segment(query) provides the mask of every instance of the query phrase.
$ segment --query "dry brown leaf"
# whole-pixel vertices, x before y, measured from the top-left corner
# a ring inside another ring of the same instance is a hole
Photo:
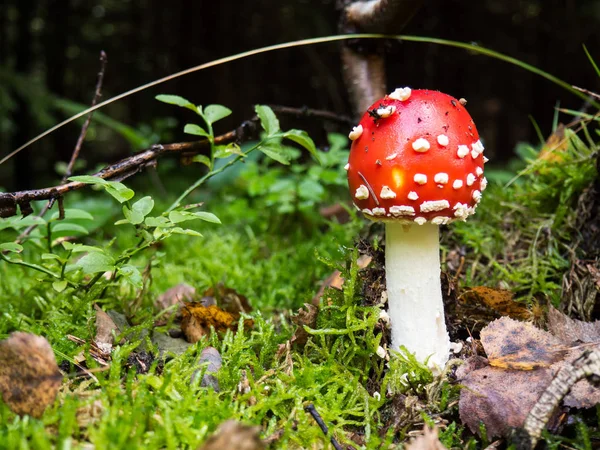
[[[233,420],[228,420],[222,424],[212,436],[197,450],[262,450],[266,448],[259,436],[261,428],[257,426],[250,426],[241,424]]]
[[[438,437],[438,431],[439,431],[437,427],[429,428],[426,424],[423,430],[423,434],[411,440],[405,450],[445,450],[446,448],[440,441]]]
[[[212,327],[218,332],[223,332],[229,329],[234,329],[237,322],[234,316],[215,305],[211,305],[206,307],[197,301],[192,303],[187,303],[182,310],[182,318],[181,329],[190,343],[198,342],[203,336],[209,335]]]
[[[109,355],[111,353],[115,335],[119,333],[119,329],[111,317],[98,306],[94,305],[96,312],[96,335],[94,339],[95,344],[102,353]]]
[[[4,401],[16,414],[40,417],[48,406],[54,402],[63,377],[57,365],[54,353],[46,338],[29,333],[15,332],[8,338],[0,342],[0,391]]]
[[[169,308],[174,305],[184,306],[184,301],[192,302],[195,298],[196,292],[195,288],[185,283],[180,283],[166,291],[157,298],[154,303],[155,309],[158,311],[162,311]],[[168,319],[172,315],[178,313],[178,310],[165,314],[164,319]]]
[[[549,315],[550,328],[557,336],[545,331],[535,328],[532,324],[520,322],[506,317],[494,321],[481,331],[481,340],[488,357],[490,366],[482,366],[485,360],[481,357],[467,364],[457,372],[461,382],[466,387],[462,390],[459,404],[461,418],[473,432],[477,432],[480,422],[484,423],[490,436],[506,435],[511,427],[522,427],[526,417],[561,368],[571,364],[592,346],[588,345],[573,345],[584,341],[597,342],[598,325],[573,320],[551,308]],[[582,408],[588,408],[600,403],[600,390],[595,388],[586,380],[581,380],[573,386],[570,392],[562,403],[567,406]]]
[[[553,162],[560,162],[564,159],[563,153],[567,151],[569,142],[565,137],[565,126],[562,124],[558,124],[557,129],[548,138],[539,153],[538,159]]]
[[[496,289],[483,286],[477,286],[471,288],[462,295],[462,300],[469,302],[473,302],[485,305],[500,315],[509,317],[520,320],[527,320],[531,318],[531,312],[522,305],[513,300],[514,295],[512,291],[504,289]]]
[[[237,320],[241,313],[248,313],[253,311],[247,298],[233,289],[224,286],[221,282],[214,287],[207,289],[203,294],[201,302],[204,306],[217,305],[225,311],[233,315]]]
[[[548,312],[548,330],[555,336],[566,344],[573,344],[577,342],[588,343],[596,342],[600,344],[600,321],[590,322],[586,322],[572,319],[555,308],[551,306]]]
[[[503,317],[492,322],[481,331],[481,341],[491,366],[509,369],[528,370],[549,366],[563,358],[565,354],[565,346],[556,338],[549,333],[539,329],[529,323],[520,322],[507,317]]]
[[[163,311],[177,304],[177,308],[163,314],[160,318],[157,325],[164,325],[173,315],[177,319],[181,319],[181,313],[180,311],[185,301],[192,302],[196,297],[196,289],[185,283],[179,283],[161,294],[154,302],[154,308],[158,311]]]
[[[336,289],[341,290],[343,286],[344,279],[341,275],[340,271],[336,270],[327,278],[321,283],[319,290],[312,300],[312,304],[318,306],[323,295],[326,289],[330,287]],[[363,269],[367,267],[372,261],[372,257],[368,255],[364,254],[357,259],[357,264],[359,269]]]
[[[564,360],[559,362],[552,367],[556,374],[565,364],[570,364],[581,356],[583,352],[587,350],[600,349],[600,321],[590,322],[586,322],[572,319],[555,308],[551,306],[548,313],[548,329],[558,338],[571,348]],[[577,408],[589,408],[594,406],[600,402],[600,390],[586,380],[581,380],[572,387],[570,392],[563,400],[564,405]],[[580,343],[592,345],[583,345],[579,346]]]
[[[481,421],[485,424],[488,437],[505,436],[515,427],[522,427],[528,414],[552,379],[552,371],[548,368],[544,368],[530,371],[508,370],[488,366],[481,369],[472,371],[459,381],[464,386],[461,392],[459,406],[461,419],[473,433],[478,433]]]
[[[312,304],[305,303],[304,306],[305,309],[301,308],[298,311],[291,319],[293,323],[298,326],[291,339],[291,343],[295,345],[304,346],[309,338],[309,335],[304,328],[304,324],[310,328],[316,328],[317,320],[319,309],[318,307]]]

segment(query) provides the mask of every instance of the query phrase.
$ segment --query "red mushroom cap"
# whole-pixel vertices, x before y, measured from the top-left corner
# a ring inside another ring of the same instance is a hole
[[[424,223],[445,224],[455,220],[464,220],[475,211],[487,182],[483,176],[483,167],[486,160],[482,154],[484,149],[473,121],[463,105],[466,102],[437,91],[403,88],[395,91],[372,105],[349,136],[353,141],[347,166],[349,187],[355,206],[369,218],[375,220],[397,220],[408,223]]]

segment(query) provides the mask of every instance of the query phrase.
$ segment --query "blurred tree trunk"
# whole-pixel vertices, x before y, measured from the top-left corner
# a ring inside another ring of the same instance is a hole
[[[360,116],[375,100],[387,94],[384,43],[375,41],[361,42],[345,41],[341,53],[343,74],[345,83],[353,104],[355,115]],[[399,33],[411,19],[421,6],[423,0],[372,0],[368,1],[354,0],[344,0],[344,8],[341,15],[339,28],[342,33],[371,33],[394,34]]]
[[[15,58],[15,68],[16,72],[25,76],[29,75],[32,66],[33,58],[33,49],[32,34],[30,28],[32,19],[36,10],[37,4],[37,0],[18,0],[18,9],[19,15],[17,21],[17,42]],[[16,98],[17,107],[14,118],[16,125],[16,131],[13,137],[13,143],[12,148],[16,148],[28,140],[31,136],[31,128],[32,117],[29,106],[28,100],[17,93]],[[33,180],[31,173],[32,168],[30,150],[28,151],[23,151],[17,154],[14,158],[14,168],[13,172],[14,180],[14,184],[17,189],[27,189],[31,187]]]

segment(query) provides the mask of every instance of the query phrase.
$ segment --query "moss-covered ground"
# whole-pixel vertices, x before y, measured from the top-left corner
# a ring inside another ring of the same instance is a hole
[[[309,201],[298,195],[298,172],[319,171],[310,164],[297,171],[273,167],[257,161],[241,172],[233,167],[231,180],[218,180],[199,190],[194,201],[207,201],[203,208],[219,216],[222,225],[201,222],[193,226],[203,237],[176,235],[133,257],[132,262],[144,275],[143,290],[119,280],[100,281],[101,290],[53,289],[47,277],[31,269],[0,261],[0,339],[19,329],[47,337],[66,375],[57,399],[40,419],[17,416],[0,401],[0,449],[90,448],[105,449],[161,449],[198,448],[227,418],[261,426],[261,438],[271,438],[271,448],[323,448],[330,444],[305,407],[313,404],[339,443],[357,448],[382,448],[405,441],[426,422],[441,425],[441,441],[448,447],[483,448],[490,443],[483,437],[473,435],[462,427],[457,410],[458,387],[449,372],[437,378],[407,355],[393,355],[389,364],[375,352],[387,336],[379,317],[381,307],[365,297],[383,287],[368,285],[373,280],[356,266],[358,238],[375,255],[380,248],[382,227],[368,224],[349,209],[345,223],[319,215],[319,207],[343,200],[343,149],[337,150],[341,156],[328,173],[312,174],[316,182],[303,188],[313,190],[319,201]],[[580,249],[584,231],[578,217],[591,209],[589,195],[596,177],[595,144],[582,133],[580,138],[567,129],[564,146],[551,157],[540,158],[537,150],[523,145],[520,159],[507,168],[486,171],[490,184],[476,215],[470,221],[443,229],[443,268],[459,292],[471,286],[511,289],[517,301],[536,311],[549,304],[569,308],[573,315],[588,319],[597,315],[583,304],[581,293],[564,286],[577,260],[586,257]],[[165,359],[153,358],[148,370],[139,374],[130,359],[142,345],[152,355],[159,352],[142,331],[167,332],[169,327],[155,328],[154,300],[164,291],[183,281],[200,293],[220,283],[246,296],[252,307],[253,326],[242,331],[214,334],[189,347],[183,354]],[[71,334],[88,342],[95,336],[94,305],[127,314],[136,331],[113,350],[108,370],[103,370],[89,355],[85,362],[94,379],[71,364],[83,347],[66,337]],[[80,238],[83,243],[107,247],[116,254],[135,245],[137,238],[131,229],[111,225],[122,216],[113,199],[88,192],[68,198],[68,205],[92,212],[96,220],[90,235]],[[296,328],[290,316],[305,303],[311,303],[321,283],[337,268],[347,280],[343,290],[328,290],[306,344],[290,343]],[[191,380],[203,348],[214,346],[224,359],[217,378],[219,391]],[[599,433],[597,418],[584,416],[576,427],[562,429],[563,437],[547,436],[553,447],[568,441],[574,448],[586,448]],[[24,244],[23,260],[42,264],[43,239]],[[135,189],[141,196],[149,193],[139,178]],[[332,195],[320,192],[324,185],[334,186]],[[15,237],[5,229],[2,243]],[[239,389],[241,381],[250,389]]]

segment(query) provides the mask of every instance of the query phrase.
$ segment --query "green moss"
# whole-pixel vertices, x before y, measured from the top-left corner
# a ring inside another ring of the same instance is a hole
[[[283,430],[273,448],[325,446],[327,439],[303,407],[312,402],[338,441],[357,446],[350,438],[352,433],[363,438],[367,449],[405,439],[407,432],[422,427],[423,422],[439,416],[448,421],[439,438],[449,447],[478,448],[486,439],[475,439],[461,427],[457,412],[458,386],[446,380],[433,378],[430,371],[407,354],[393,355],[389,365],[375,353],[382,340],[378,306],[365,306],[353,243],[364,223],[353,215],[345,226],[325,221],[313,209],[288,212],[286,222],[276,220],[284,198],[251,195],[242,187],[259,183],[246,172],[237,196],[225,189],[202,193],[212,200],[205,207],[221,218],[222,226],[202,222],[191,227],[204,237],[175,236],[135,256],[130,262],[142,272],[149,263],[152,268],[143,296],[138,299],[139,290],[122,280],[101,281],[92,291],[67,289],[57,293],[45,276],[26,268],[0,262],[0,338],[18,329],[46,336],[61,360],[75,356],[81,350],[65,336],[72,334],[88,341],[93,334],[93,301],[107,308],[135,312],[139,330],[152,327],[152,304],[157,295],[181,281],[192,285],[200,292],[220,282],[248,297],[252,307],[253,329],[203,339],[184,354],[160,365],[156,362],[146,375],[135,374],[126,361],[140,341],[129,342],[115,349],[109,370],[93,372],[97,381],[80,377],[68,377],[57,401],[41,419],[18,418],[0,403],[0,448],[41,449],[92,444],[97,448],[196,448],[227,418],[262,426],[264,437]],[[556,303],[561,297],[561,279],[570,266],[570,243],[577,235],[575,224],[577,200],[596,175],[592,147],[568,131],[569,145],[561,163],[541,162],[531,150],[528,164],[508,188],[498,181],[507,174],[490,171],[490,186],[476,215],[466,223],[457,223],[445,234],[444,248],[465,247],[467,255],[463,283],[467,285],[508,286],[526,303],[543,299]],[[321,280],[338,268],[346,280],[343,291],[329,290],[315,325],[305,327],[310,337],[305,347],[285,347],[295,328],[289,320],[289,312],[312,300]],[[115,222],[114,209],[104,208],[100,228],[94,229],[84,242],[109,248],[117,254],[136,245],[139,239],[134,232],[108,225]],[[217,375],[220,392],[190,382],[202,350],[212,344],[223,356],[223,366]],[[587,422],[576,429],[571,445],[585,448],[599,428]],[[406,417],[394,424],[396,409],[392,396],[407,395],[414,399],[414,410],[405,410]],[[26,245],[23,259],[39,265],[45,248],[43,240]],[[238,389],[241,380],[247,380],[249,392]]]

